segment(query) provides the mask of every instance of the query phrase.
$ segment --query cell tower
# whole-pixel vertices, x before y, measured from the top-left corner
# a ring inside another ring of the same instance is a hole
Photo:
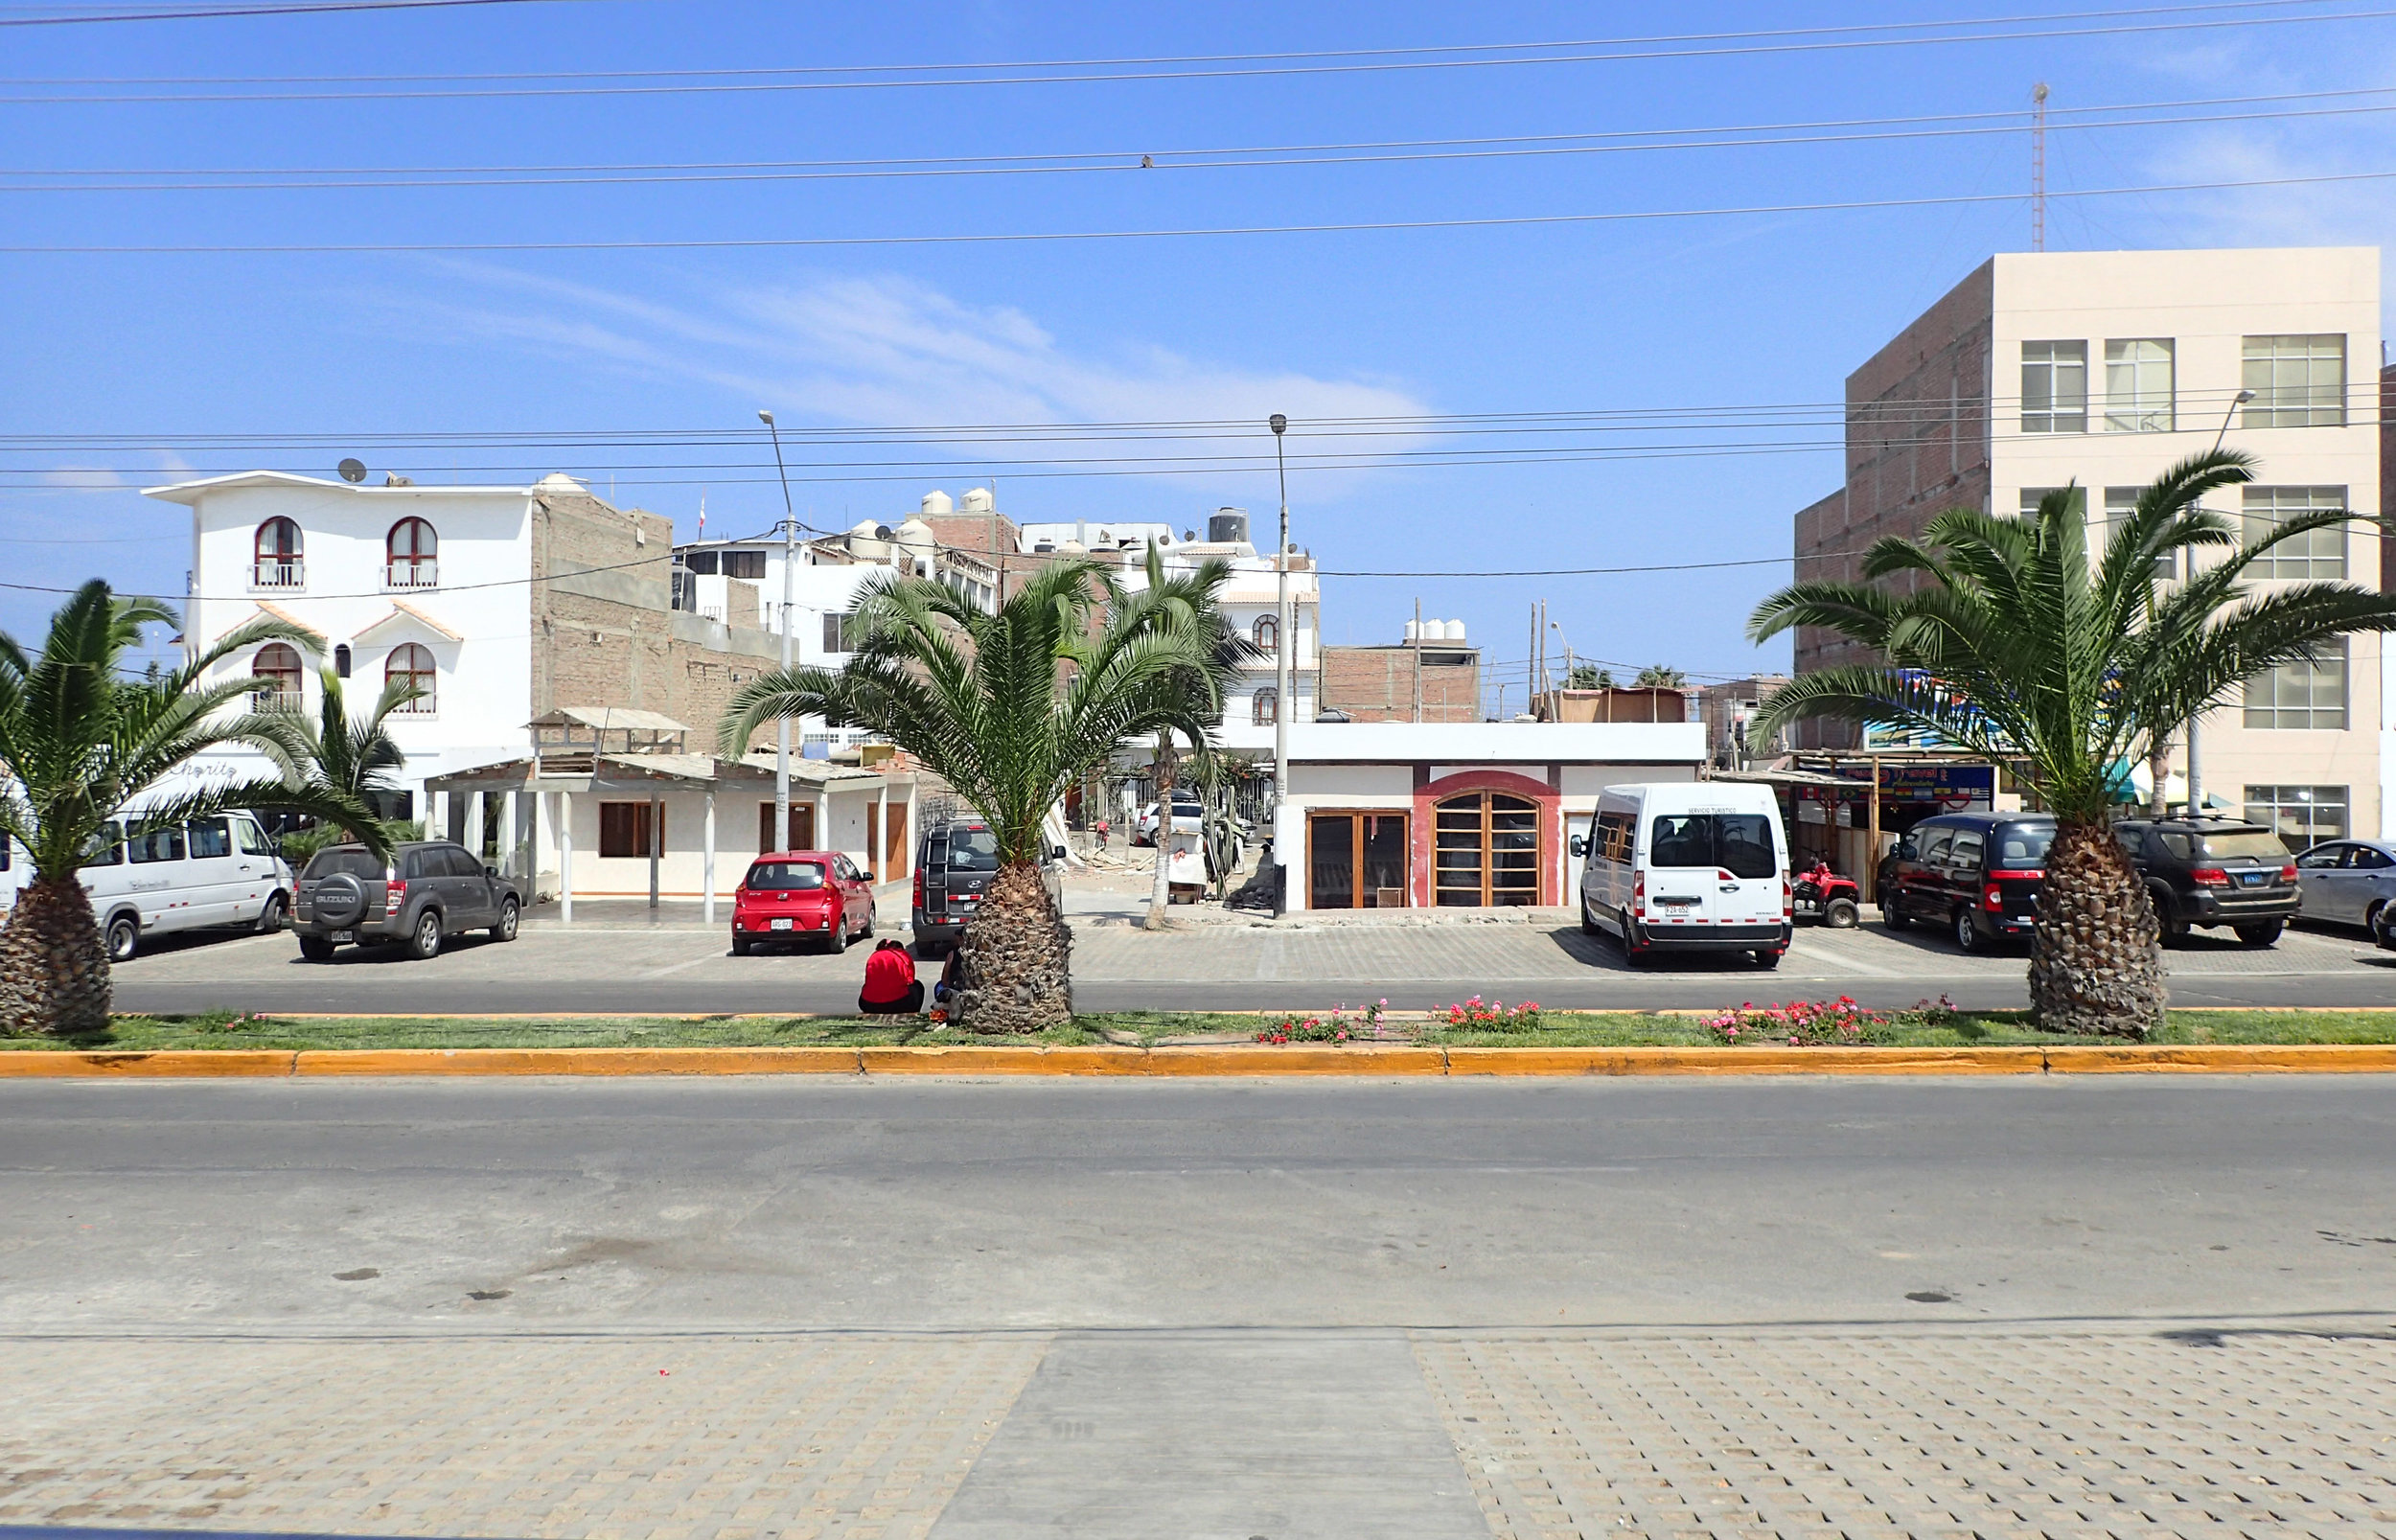
[[[2032,94],[2033,109],[2032,138],[2031,202],[2032,251],[2044,251],[2046,204],[2044,142],[2046,123],[2046,103],[2049,93],[2048,85],[2042,81],[2035,84]]]

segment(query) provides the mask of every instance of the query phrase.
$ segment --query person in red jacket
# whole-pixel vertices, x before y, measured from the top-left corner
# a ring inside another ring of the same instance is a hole
[[[921,1011],[925,989],[916,977],[913,961],[903,944],[894,940],[884,940],[867,959],[864,984],[857,1006],[862,1014],[911,1014]]]

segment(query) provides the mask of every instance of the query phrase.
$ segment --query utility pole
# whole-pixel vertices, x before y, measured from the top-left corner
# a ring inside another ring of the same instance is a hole
[[[1279,808],[1289,793],[1287,721],[1292,710],[1296,668],[1294,651],[1298,641],[1289,590],[1289,517],[1283,440],[1288,418],[1278,412],[1267,420],[1275,441],[1279,490],[1279,532],[1276,554],[1277,598],[1275,747],[1275,793],[1277,827]],[[1277,863],[1285,866],[1277,842]]]
[[[780,617],[780,667],[786,674],[793,665],[792,613],[795,600],[795,521],[778,433],[772,411],[761,409],[757,414],[772,435],[786,509],[784,532],[783,591]],[[790,838],[791,785],[790,770],[791,726],[788,715],[777,717],[777,734],[774,848],[788,848]]]
[[[2031,217],[2032,220],[2032,251],[2042,252],[2045,246],[2045,217],[2046,207],[2044,145],[2049,87],[2042,81],[2035,84],[2032,96],[2033,104]]]

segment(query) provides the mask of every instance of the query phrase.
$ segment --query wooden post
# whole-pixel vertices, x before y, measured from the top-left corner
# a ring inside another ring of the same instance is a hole
[[[662,840],[662,801],[653,791],[648,802],[649,823],[648,841],[649,906],[654,912],[659,908],[660,892],[660,866]]]
[[[1871,787],[1869,797],[1868,829],[1865,871],[1859,874],[1860,885],[1868,901],[1877,903],[1878,844],[1880,826],[1879,758],[1876,755],[1869,759]]]

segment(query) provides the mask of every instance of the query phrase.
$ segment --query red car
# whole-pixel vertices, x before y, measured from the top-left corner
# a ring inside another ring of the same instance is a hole
[[[790,851],[758,856],[743,879],[735,901],[731,931],[733,954],[748,955],[758,942],[814,940],[827,953],[840,954],[853,937],[872,935],[875,920],[871,883],[842,854],[819,851]]]

